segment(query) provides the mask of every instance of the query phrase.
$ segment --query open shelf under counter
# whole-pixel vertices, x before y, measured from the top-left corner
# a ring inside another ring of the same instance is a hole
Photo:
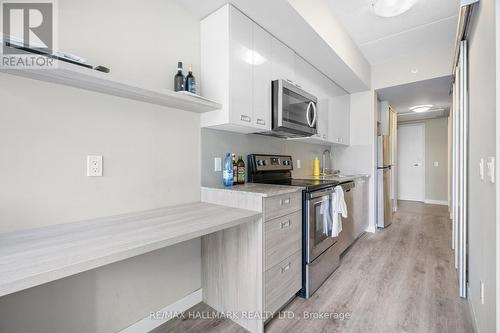
[[[106,73],[65,62],[59,60],[53,59],[54,66],[49,68],[35,68],[31,69],[23,68],[14,68],[0,67],[0,72],[32,79],[74,87],[96,92],[125,98],[154,104],[181,110],[198,113],[203,113],[212,111],[222,108],[221,104],[208,99],[165,89],[158,89],[141,86],[141,85],[114,79],[111,73]]]

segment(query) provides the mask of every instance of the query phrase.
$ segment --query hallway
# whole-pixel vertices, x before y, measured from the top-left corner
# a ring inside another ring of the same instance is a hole
[[[368,234],[361,238],[345,256],[341,266],[309,301],[298,297],[286,307],[284,311],[292,311],[295,315],[293,319],[285,319],[277,318],[267,325],[266,332],[410,332],[462,332],[466,333],[473,332],[472,324],[466,302],[458,297],[457,278],[453,265],[452,251],[450,247],[451,227],[447,207],[405,201],[401,201],[392,225],[385,230],[374,234]],[[206,332],[240,332],[245,331],[228,320],[210,320],[176,319],[168,322],[154,332],[194,332],[202,330]],[[350,314],[350,319],[326,319],[312,320],[303,318],[304,311],[311,313]],[[210,311],[210,308],[200,304],[189,311]]]

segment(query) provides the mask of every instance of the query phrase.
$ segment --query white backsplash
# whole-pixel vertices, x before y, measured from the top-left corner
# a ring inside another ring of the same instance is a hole
[[[296,178],[311,176],[313,168],[313,160],[317,155],[321,162],[322,153],[326,149],[333,149],[330,146],[309,144],[255,134],[248,135],[203,128],[201,132],[201,178],[203,186],[215,186],[222,183],[222,172],[214,172],[214,157],[224,158],[225,153],[230,152],[238,155],[242,155],[247,165],[247,155],[252,153],[292,155],[294,165],[294,169],[291,175]],[[297,160],[301,160],[301,168],[297,169]]]

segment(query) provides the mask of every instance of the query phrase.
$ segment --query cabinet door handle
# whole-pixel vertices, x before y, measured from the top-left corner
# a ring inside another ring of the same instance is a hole
[[[266,124],[265,120],[261,119],[257,119],[257,124],[261,125],[265,125]]]
[[[284,221],[280,223],[280,228],[282,229],[290,227],[291,222],[289,221],[291,220],[286,220],[288,221]]]
[[[290,204],[290,198],[285,198],[287,199],[282,199],[280,200],[280,204],[281,206]]]
[[[289,262],[286,266],[282,267],[281,268],[281,273],[283,273],[287,271],[291,268],[291,262]]]
[[[250,117],[246,115],[241,115],[240,118],[241,120],[247,122],[251,122],[251,117]]]

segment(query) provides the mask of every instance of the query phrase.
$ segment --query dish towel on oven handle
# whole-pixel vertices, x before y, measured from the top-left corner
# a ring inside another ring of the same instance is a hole
[[[330,196],[324,196],[321,202],[320,213],[323,219],[322,220],[322,233],[327,236],[331,233],[330,232],[332,224],[332,216],[331,201]]]
[[[335,191],[332,196],[332,222],[331,237],[338,237],[338,236],[342,230],[342,217],[347,219],[348,215],[347,207],[344,198],[344,193],[342,188],[340,185],[335,187]]]

